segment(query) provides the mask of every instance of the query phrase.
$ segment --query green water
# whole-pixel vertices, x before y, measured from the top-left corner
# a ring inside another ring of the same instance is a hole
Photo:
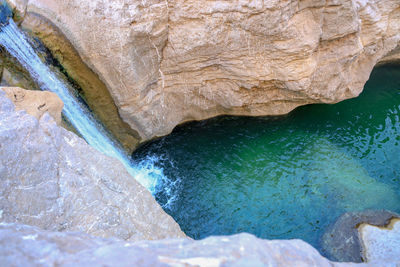
[[[175,183],[156,196],[158,201],[177,222],[188,236],[198,239],[213,235],[226,235],[244,232],[252,233],[261,238],[274,239],[284,239],[301,238],[319,249],[319,239],[325,228],[344,212],[371,209],[388,209],[400,213],[400,67],[390,66],[375,69],[360,97],[332,105],[311,105],[299,108],[287,116],[274,118],[222,117],[201,122],[190,123],[178,128],[170,135],[142,147],[133,156],[134,160],[148,157],[159,158],[156,164],[164,169],[164,173]],[[166,195],[172,193],[175,198],[168,204]]]

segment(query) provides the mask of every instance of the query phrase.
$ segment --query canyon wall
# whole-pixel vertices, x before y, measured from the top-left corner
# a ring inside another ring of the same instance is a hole
[[[36,26],[40,20],[52,25],[65,37],[82,60],[98,77],[110,93],[122,119],[138,134],[141,141],[168,134],[177,125],[186,121],[204,119],[223,114],[259,116],[284,114],[298,106],[313,103],[333,103],[357,96],[362,90],[372,69],[378,61],[398,46],[400,38],[400,2],[396,0],[334,0],[305,1],[295,0],[274,1],[246,0],[225,1],[175,0],[97,0],[93,1],[73,0],[8,0],[15,9],[15,18],[22,23],[22,27],[37,34],[57,57],[68,57],[68,48],[57,46],[59,41]],[[67,71],[73,73],[80,72],[74,64],[66,65]]]

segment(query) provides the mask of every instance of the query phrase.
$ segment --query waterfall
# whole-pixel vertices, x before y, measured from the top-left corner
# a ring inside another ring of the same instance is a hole
[[[9,19],[8,23],[0,28],[0,43],[12,56],[16,58],[23,67],[29,72],[31,76],[39,85],[42,90],[50,91],[55,93],[61,98],[64,103],[63,114],[87,142],[88,144],[105,154],[121,161],[129,173],[140,183],[154,194],[158,183],[165,180],[162,170],[154,167],[154,161],[143,162],[140,164],[134,164],[121,148],[108,136],[107,132],[104,128],[93,116],[86,106],[81,103],[74,94],[73,88],[62,80],[43,63],[32,47],[23,33],[18,28],[12,19]]]

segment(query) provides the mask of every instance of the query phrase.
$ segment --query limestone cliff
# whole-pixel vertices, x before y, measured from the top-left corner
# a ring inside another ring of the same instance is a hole
[[[332,103],[356,96],[360,93],[372,69],[379,60],[398,46],[400,37],[400,2],[396,0],[334,0],[305,1],[295,0],[271,1],[252,0],[218,1],[186,0],[97,0],[93,1],[73,0],[8,0],[16,9],[18,18],[41,17],[50,21],[70,42],[81,58],[98,76],[108,89],[118,108],[120,116],[140,135],[142,141],[167,134],[178,124],[190,120],[199,120],[222,114],[245,115],[255,116],[285,114],[300,105],[312,103]],[[54,54],[60,53],[55,42],[47,40],[47,44]],[[26,28],[33,28],[25,21],[21,24]]]
[[[57,125],[47,112],[41,115],[39,120],[22,110],[16,111],[12,102],[6,97],[4,92],[0,89],[0,222],[17,222],[36,226],[53,231],[80,231],[103,237],[116,237],[129,240],[173,238],[185,236],[176,222],[162,210],[150,193],[143,187],[129,174],[118,160],[106,156],[89,146],[85,141],[74,134]],[[39,92],[26,92],[25,95],[34,94],[51,94],[53,93]],[[45,102],[46,106],[51,110],[52,102]]]

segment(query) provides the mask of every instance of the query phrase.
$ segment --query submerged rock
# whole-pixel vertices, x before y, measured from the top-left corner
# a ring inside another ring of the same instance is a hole
[[[301,240],[278,240],[272,241],[259,239],[250,234],[242,234],[231,236],[211,237],[198,241],[186,239],[175,239],[155,241],[144,241],[132,243],[123,242],[113,239],[104,239],[92,237],[83,233],[53,232],[44,231],[34,227],[15,224],[0,224],[0,261],[5,265],[32,266],[145,266],[253,266],[316,266],[320,267],[343,266],[352,266],[356,264],[331,262],[320,255],[313,247]],[[362,263],[356,266],[364,266]]]
[[[12,102],[6,97],[4,92],[0,90],[0,219],[4,222],[17,222],[36,226],[55,231],[81,231],[103,237],[114,236],[125,240],[156,239],[185,236],[176,222],[162,210],[150,193],[131,176],[127,172],[121,163],[117,160],[104,155],[88,145],[85,141],[74,134],[56,125],[53,119],[47,112],[42,115],[39,120],[23,111],[15,111]]]
[[[378,226],[387,226],[393,218],[400,218],[400,215],[386,210],[368,210],[361,212],[349,212],[342,215],[324,234],[321,241],[322,251],[331,259],[343,262],[347,261],[350,262],[363,262],[363,253],[359,233],[357,227],[362,224],[366,224]]]
[[[66,62],[72,48],[60,44],[59,38],[53,38],[48,29],[53,24],[72,45],[82,59],[98,76],[108,89],[124,121],[139,134],[142,141],[167,134],[178,124],[187,121],[204,119],[223,114],[258,116],[284,114],[298,106],[313,103],[333,103],[359,95],[373,68],[378,61],[398,46],[400,38],[400,4],[399,0],[305,1],[295,0],[273,1],[252,1],[154,0],[150,1],[102,0],[89,1],[79,0],[37,0],[33,1],[7,0],[16,10],[16,15],[27,19],[22,24],[25,29],[32,29],[55,54]],[[79,65],[65,64],[68,72],[79,73]],[[93,85],[90,90],[98,90]]]
[[[343,211],[356,210],[366,210],[373,209],[380,206],[380,203],[385,203],[385,207],[389,210],[397,208],[400,202],[400,196],[391,186],[370,176],[365,168],[353,157],[325,138],[319,137],[314,139],[313,149],[314,153],[308,156],[313,160],[310,170],[316,169],[321,170],[321,175],[327,182],[318,189],[313,189],[313,192],[324,195],[331,195],[330,192],[334,192],[335,197],[330,198],[330,202],[335,204],[338,209]]]

